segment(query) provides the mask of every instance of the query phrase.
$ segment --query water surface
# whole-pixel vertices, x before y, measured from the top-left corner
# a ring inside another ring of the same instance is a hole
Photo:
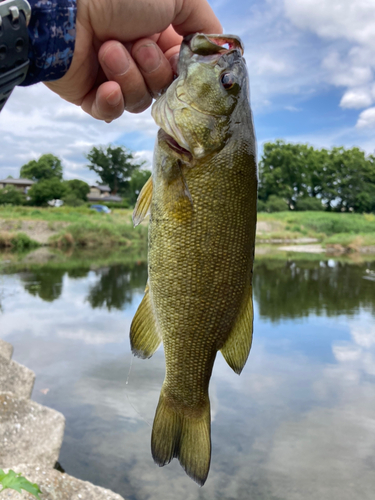
[[[233,373],[219,354],[215,365],[210,390],[212,409],[212,460],[210,474],[204,487],[200,488],[186,476],[176,460],[162,469],[153,463],[150,451],[151,424],[164,374],[164,358],[162,348],[149,361],[131,357],[128,336],[131,320],[141,300],[147,277],[147,269],[144,261],[109,264],[90,262],[19,266],[5,269],[0,279],[1,337],[15,346],[14,359],[36,371],[36,381],[32,399],[60,411],[66,416],[66,430],[59,461],[67,473],[114,490],[129,500],[161,499],[333,500],[373,499],[375,487],[375,294],[374,263],[348,263],[331,260],[263,259],[257,261],[254,274],[255,319],[253,345],[249,360],[240,377]]]

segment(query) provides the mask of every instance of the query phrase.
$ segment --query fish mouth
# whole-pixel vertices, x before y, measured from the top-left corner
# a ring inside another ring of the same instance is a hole
[[[244,52],[244,47],[240,38],[234,35],[208,35],[200,33],[196,33],[185,37],[183,41],[183,45],[188,45],[191,51],[195,54],[205,56],[228,53],[235,50],[239,50],[243,56]]]

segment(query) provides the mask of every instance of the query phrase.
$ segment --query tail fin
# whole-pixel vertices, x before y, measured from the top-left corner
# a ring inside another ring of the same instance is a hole
[[[167,464],[175,457],[179,459],[180,463],[188,475],[202,487],[205,482],[209,473],[211,455],[210,418],[210,403],[207,395],[207,402],[203,411],[199,417],[185,415],[177,411],[169,405],[162,388],[153,426],[151,444],[153,460],[161,467]]]

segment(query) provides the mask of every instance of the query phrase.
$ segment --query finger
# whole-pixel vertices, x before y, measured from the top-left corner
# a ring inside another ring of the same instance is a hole
[[[82,102],[81,106],[83,110],[95,118],[109,122],[121,116],[124,111],[124,102],[122,92],[120,87],[116,82],[110,81],[104,83],[97,88],[92,89],[85,97]]]
[[[219,21],[216,17],[212,9],[206,0],[184,0],[180,10],[172,22],[172,24],[177,33],[183,36],[196,32],[201,32],[211,34],[222,34],[222,27]]]
[[[134,44],[131,52],[132,56],[138,67],[151,94],[155,97],[170,84],[173,80],[173,72],[170,63],[156,43],[150,39],[141,39]]]
[[[98,55],[99,61],[108,80],[118,83],[121,89],[124,100],[125,109],[130,112],[137,113],[142,112],[150,106],[152,102],[152,98],[142,75],[136,64],[125,47],[120,43],[116,41],[108,41],[103,44],[100,49]]]

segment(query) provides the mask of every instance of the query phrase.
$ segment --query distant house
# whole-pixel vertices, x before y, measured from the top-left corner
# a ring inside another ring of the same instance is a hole
[[[112,195],[109,186],[97,185],[91,185],[90,188],[90,192],[87,196],[87,200],[91,202],[121,202],[122,198],[116,195]]]
[[[0,189],[4,188],[10,185],[14,186],[16,188],[23,193],[26,194],[29,189],[35,182],[31,180],[27,179],[21,179],[23,178],[18,179],[6,178],[8,179],[0,180]]]

